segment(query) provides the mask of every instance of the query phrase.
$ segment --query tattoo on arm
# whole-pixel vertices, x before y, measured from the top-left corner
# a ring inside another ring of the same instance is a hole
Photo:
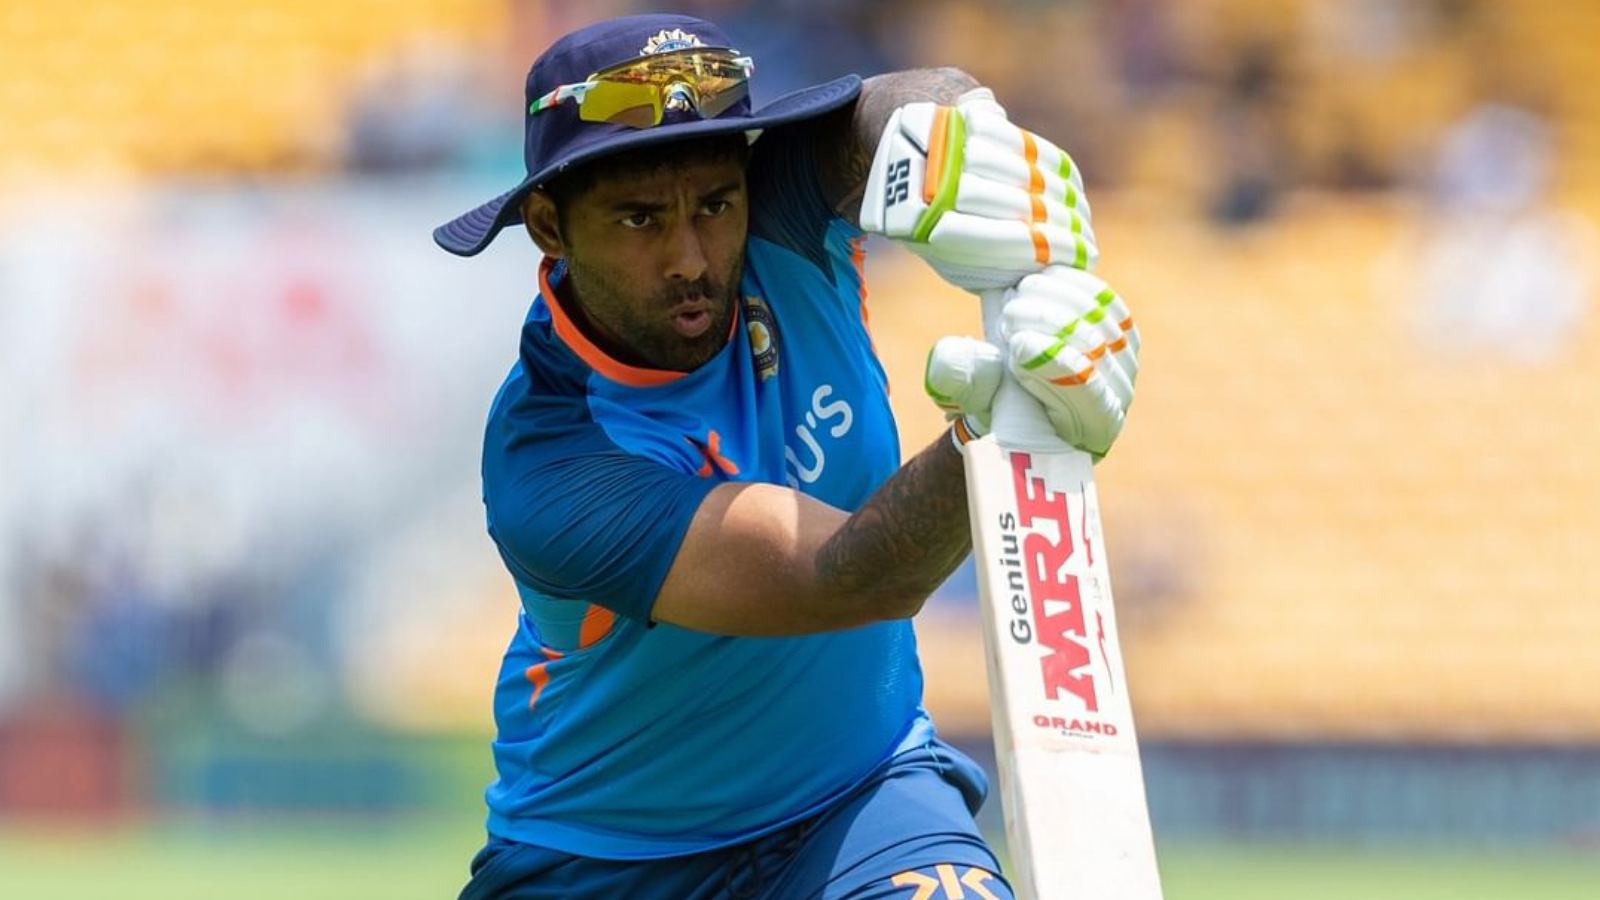
[[[820,176],[825,195],[837,211],[851,222],[858,222],[863,190],[876,149],[891,112],[904,104],[920,101],[951,103],[963,93],[980,85],[975,79],[960,69],[946,67],[889,73],[865,79],[858,101],[831,121],[819,151]]]
[[[913,614],[972,550],[963,460],[947,436],[943,435],[902,467],[871,496],[817,552],[818,584],[827,594],[868,598],[868,602],[892,604],[887,613]]]

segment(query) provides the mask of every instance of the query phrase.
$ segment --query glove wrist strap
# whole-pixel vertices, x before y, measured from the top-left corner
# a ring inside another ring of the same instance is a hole
[[[966,416],[957,416],[952,421],[949,431],[952,442],[958,451],[964,453],[967,444],[981,437],[971,425]]]

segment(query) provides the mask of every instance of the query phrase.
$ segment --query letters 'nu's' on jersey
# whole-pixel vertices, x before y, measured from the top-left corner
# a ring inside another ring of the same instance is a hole
[[[750,839],[807,816],[848,791],[897,750],[928,741],[933,730],[920,706],[921,680],[910,623],[902,620],[822,635],[762,639],[720,637],[648,622],[651,605],[701,499],[720,481],[784,483],[839,508],[854,510],[897,468],[899,452],[884,376],[866,327],[861,232],[833,215],[821,198],[807,144],[773,133],[760,141],[750,167],[751,230],[733,333],[721,353],[692,373],[661,372],[622,365],[588,342],[560,305],[561,266],[545,263],[539,297],[524,327],[520,358],[496,399],[488,422],[483,472],[490,531],[518,587],[524,609],[501,668],[496,696],[498,780],[488,789],[489,830],[497,836],[587,856],[623,859],[681,855]]]

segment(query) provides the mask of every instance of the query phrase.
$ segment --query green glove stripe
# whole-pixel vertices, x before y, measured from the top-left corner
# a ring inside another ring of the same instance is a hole
[[[954,399],[945,395],[934,388],[929,379],[931,372],[932,359],[934,350],[930,347],[925,363],[924,391],[940,408],[951,408],[955,406]]]
[[[1066,345],[1081,319],[1075,320],[1056,332],[1057,340],[1036,356],[1022,363],[1023,369],[1034,370],[1044,365],[1054,358]]]
[[[955,208],[961,174],[964,169],[964,151],[966,136],[965,118],[958,110],[950,109],[945,134],[943,158],[932,200],[919,218],[911,236],[914,242],[926,243],[938,221],[944,214]]]
[[[1086,242],[1082,239],[1082,220],[1075,215],[1072,219],[1072,232],[1074,237],[1075,251],[1073,267],[1080,269],[1086,269],[1088,259]]]
[[[1057,340],[1039,354],[1021,365],[1024,369],[1033,370],[1042,366],[1058,355],[1064,349],[1079,323],[1086,321],[1092,324],[1097,324],[1105,320],[1109,307],[1115,302],[1117,294],[1109,286],[1096,295],[1097,308],[1068,324],[1055,333]]]

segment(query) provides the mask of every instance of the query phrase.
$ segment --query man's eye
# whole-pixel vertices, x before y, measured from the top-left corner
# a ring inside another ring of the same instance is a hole
[[[652,222],[651,216],[646,213],[636,213],[626,217],[621,220],[621,224],[630,229],[638,229],[646,227]]]
[[[726,200],[714,200],[705,204],[703,211],[706,215],[714,217],[719,216],[725,212],[732,204]]]

